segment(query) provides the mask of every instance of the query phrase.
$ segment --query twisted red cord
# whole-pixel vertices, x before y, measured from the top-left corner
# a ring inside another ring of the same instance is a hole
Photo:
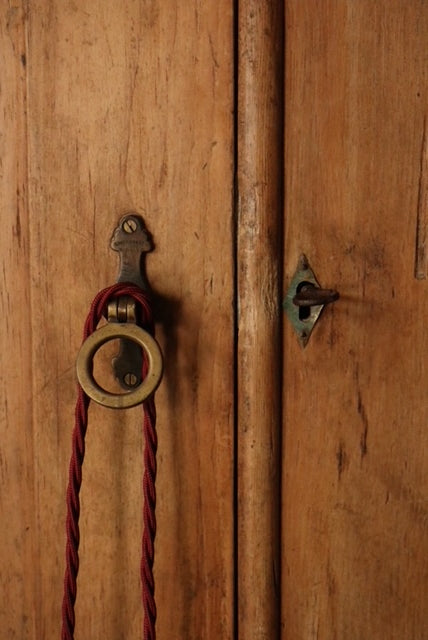
[[[67,491],[66,546],[66,567],[64,579],[64,592],[62,608],[62,640],[73,640],[75,624],[75,604],[77,592],[76,584],[79,566],[79,557],[78,553],[80,536],[79,527],[80,503],[79,495],[82,481],[82,468],[85,452],[85,437],[88,421],[88,409],[90,400],[79,385],[75,414],[75,424],[72,437],[72,452],[69,469],[69,479]],[[145,443],[144,456],[143,495],[144,493],[142,556],[141,565],[142,597],[144,612],[143,640],[155,640],[156,609],[154,595],[153,563],[154,559],[154,542],[156,530],[156,520],[155,516],[156,494],[155,490],[157,438],[156,429],[156,414],[153,395],[143,403],[144,415],[143,430]],[[140,324],[153,335],[154,327],[149,296],[136,285],[125,283],[118,283],[99,292],[93,301],[84,326],[83,341],[94,331],[107,309],[108,302],[113,298],[120,296],[130,296],[137,302],[140,314]],[[147,371],[147,363],[144,357],[143,364],[143,378]]]

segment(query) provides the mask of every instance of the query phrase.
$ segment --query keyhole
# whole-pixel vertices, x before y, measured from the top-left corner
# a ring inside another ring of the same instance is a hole
[[[310,318],[311,314],[311,307],[309,306],[299,306],[299,320],[302,321],[306,321]],[[307,281],[303,281],[297,286],[296,291],[296,293],[298,293],[303,289],[307,287],[314,287],[313,283]]]

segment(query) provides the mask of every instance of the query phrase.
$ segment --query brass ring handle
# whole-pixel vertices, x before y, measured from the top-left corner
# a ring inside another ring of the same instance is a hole
[[[110,323],[95,331],[85,340],[78,354],[76,365],[77,375],[80,385],[88,396],[96,402],[106,407],[122,409],[132,407],[142,403],[156,390],[162,377],[163,367],[162,355],[157,342],[149,333],[134,323]],[[130,340],[138,344],[146,353],[149,365],[148,373],[139,386],[129,392],[121,394],[115,394],[107,391],[98,385],[93,376],[93,359],[98,349],[106,342],[118,338]]]

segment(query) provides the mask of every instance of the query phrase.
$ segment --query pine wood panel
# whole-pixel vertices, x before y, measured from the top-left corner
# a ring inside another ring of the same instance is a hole
[[[302,352],[288,322],[285,327],[282,586],[283,640],[381,639],[426,638],[426,605],[428,594],[428,496],[427,285],[425,266],[419,254],[419,280],[415,276],[415,260],[426,232],[426,148],[424,141],[428,99],[427,55],[428,39],[428,8],[425,2],[363,0],[356,2],[290,0],[286,1],[286,174],[285,276],[289,283],[301,251],[305,252],[322,284],[339,289],[342,298],[325,312],[306,349]]]
[[[31,318],[28,311],[30,307],[29,268],[28,199],[25,114],[27,105],[25,62],[25,16],[21,7],[3,7],[0,25],[0,199],[0,249],[1,271],[0,304],[3,321],[0,336],[0,478],[1,486],[0,497],[1,541],[0,564],[0,630],[3,638],[34,638],[34,620],[31,614],[36,589],[37,561],[37,538],[33,505],[34,480],[33,435],[31,428],[32,406]]]
[[[166,357],[166,375],[157,396],[159,437],[157,533],[155,565],[159,640],[217,637],[231,639],[233,626],[233,331],[232,240],[231,235],[233,170],[232,75],[232,9],[226,1],[203,6],[198,2],[71,2],[30,0],[26,21],[21,11],[9,10],[16,26],[11,27],[2,13],[4,107],[7,135],[2,141],[2,187],[4,287],[2,298],[8,328],[2,336],[5,358],[23,362],[2,385],[7,411],[1,423],[2,471],[7,491],[2,498],[2,518],[9,528],[1,549],[3,600],[12,604],[1,612],[1,636],[35,639],[59,637],[64,554],[65,491],[75,395],[74,363],[87,308],[96,291],[116,280],[117,256],[109,250],[110,236],[119,216],[129,209],[142,213],[157,247],[148,260],[149,280],[160,298],[158,335]],[[115,412],[92,406],[82,489],[81,550],[76,637],[140,638],[142,616],[139,581],[142,456],[140,410]],[[29,221],[25,196],[28,184]]]
[[[244,640],[273,640],[279,637],[280,617],[279,601],[280,573],[280,447],[281,409],[281,318],[280,287],[281,274],[283,113],[282,94],[283,44],[283,12],[280,3],[243,0],[239,7],[238,52],[237,184],[238,220],[237,245],[238,320],[237,370],[237,638]]]

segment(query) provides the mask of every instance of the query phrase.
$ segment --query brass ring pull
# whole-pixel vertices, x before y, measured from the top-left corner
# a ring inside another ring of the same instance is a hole
[[[76,366],[79,383],[87,395],[96,402],[106,407],[122,409],[132,407],[142,403],[156,390],[162,377],[163,367],[162,355],[157,342],[149,333],[133,323],[110,323],[95,331],[85,340],[78,354]],[[130,340],[139,345],[147,355],[149,367],[147,374],[139,386],[127,393],[115,394],[107,391],[98,385],[93,376],[93,359],[98,349],[106,342],[118,338]]]

